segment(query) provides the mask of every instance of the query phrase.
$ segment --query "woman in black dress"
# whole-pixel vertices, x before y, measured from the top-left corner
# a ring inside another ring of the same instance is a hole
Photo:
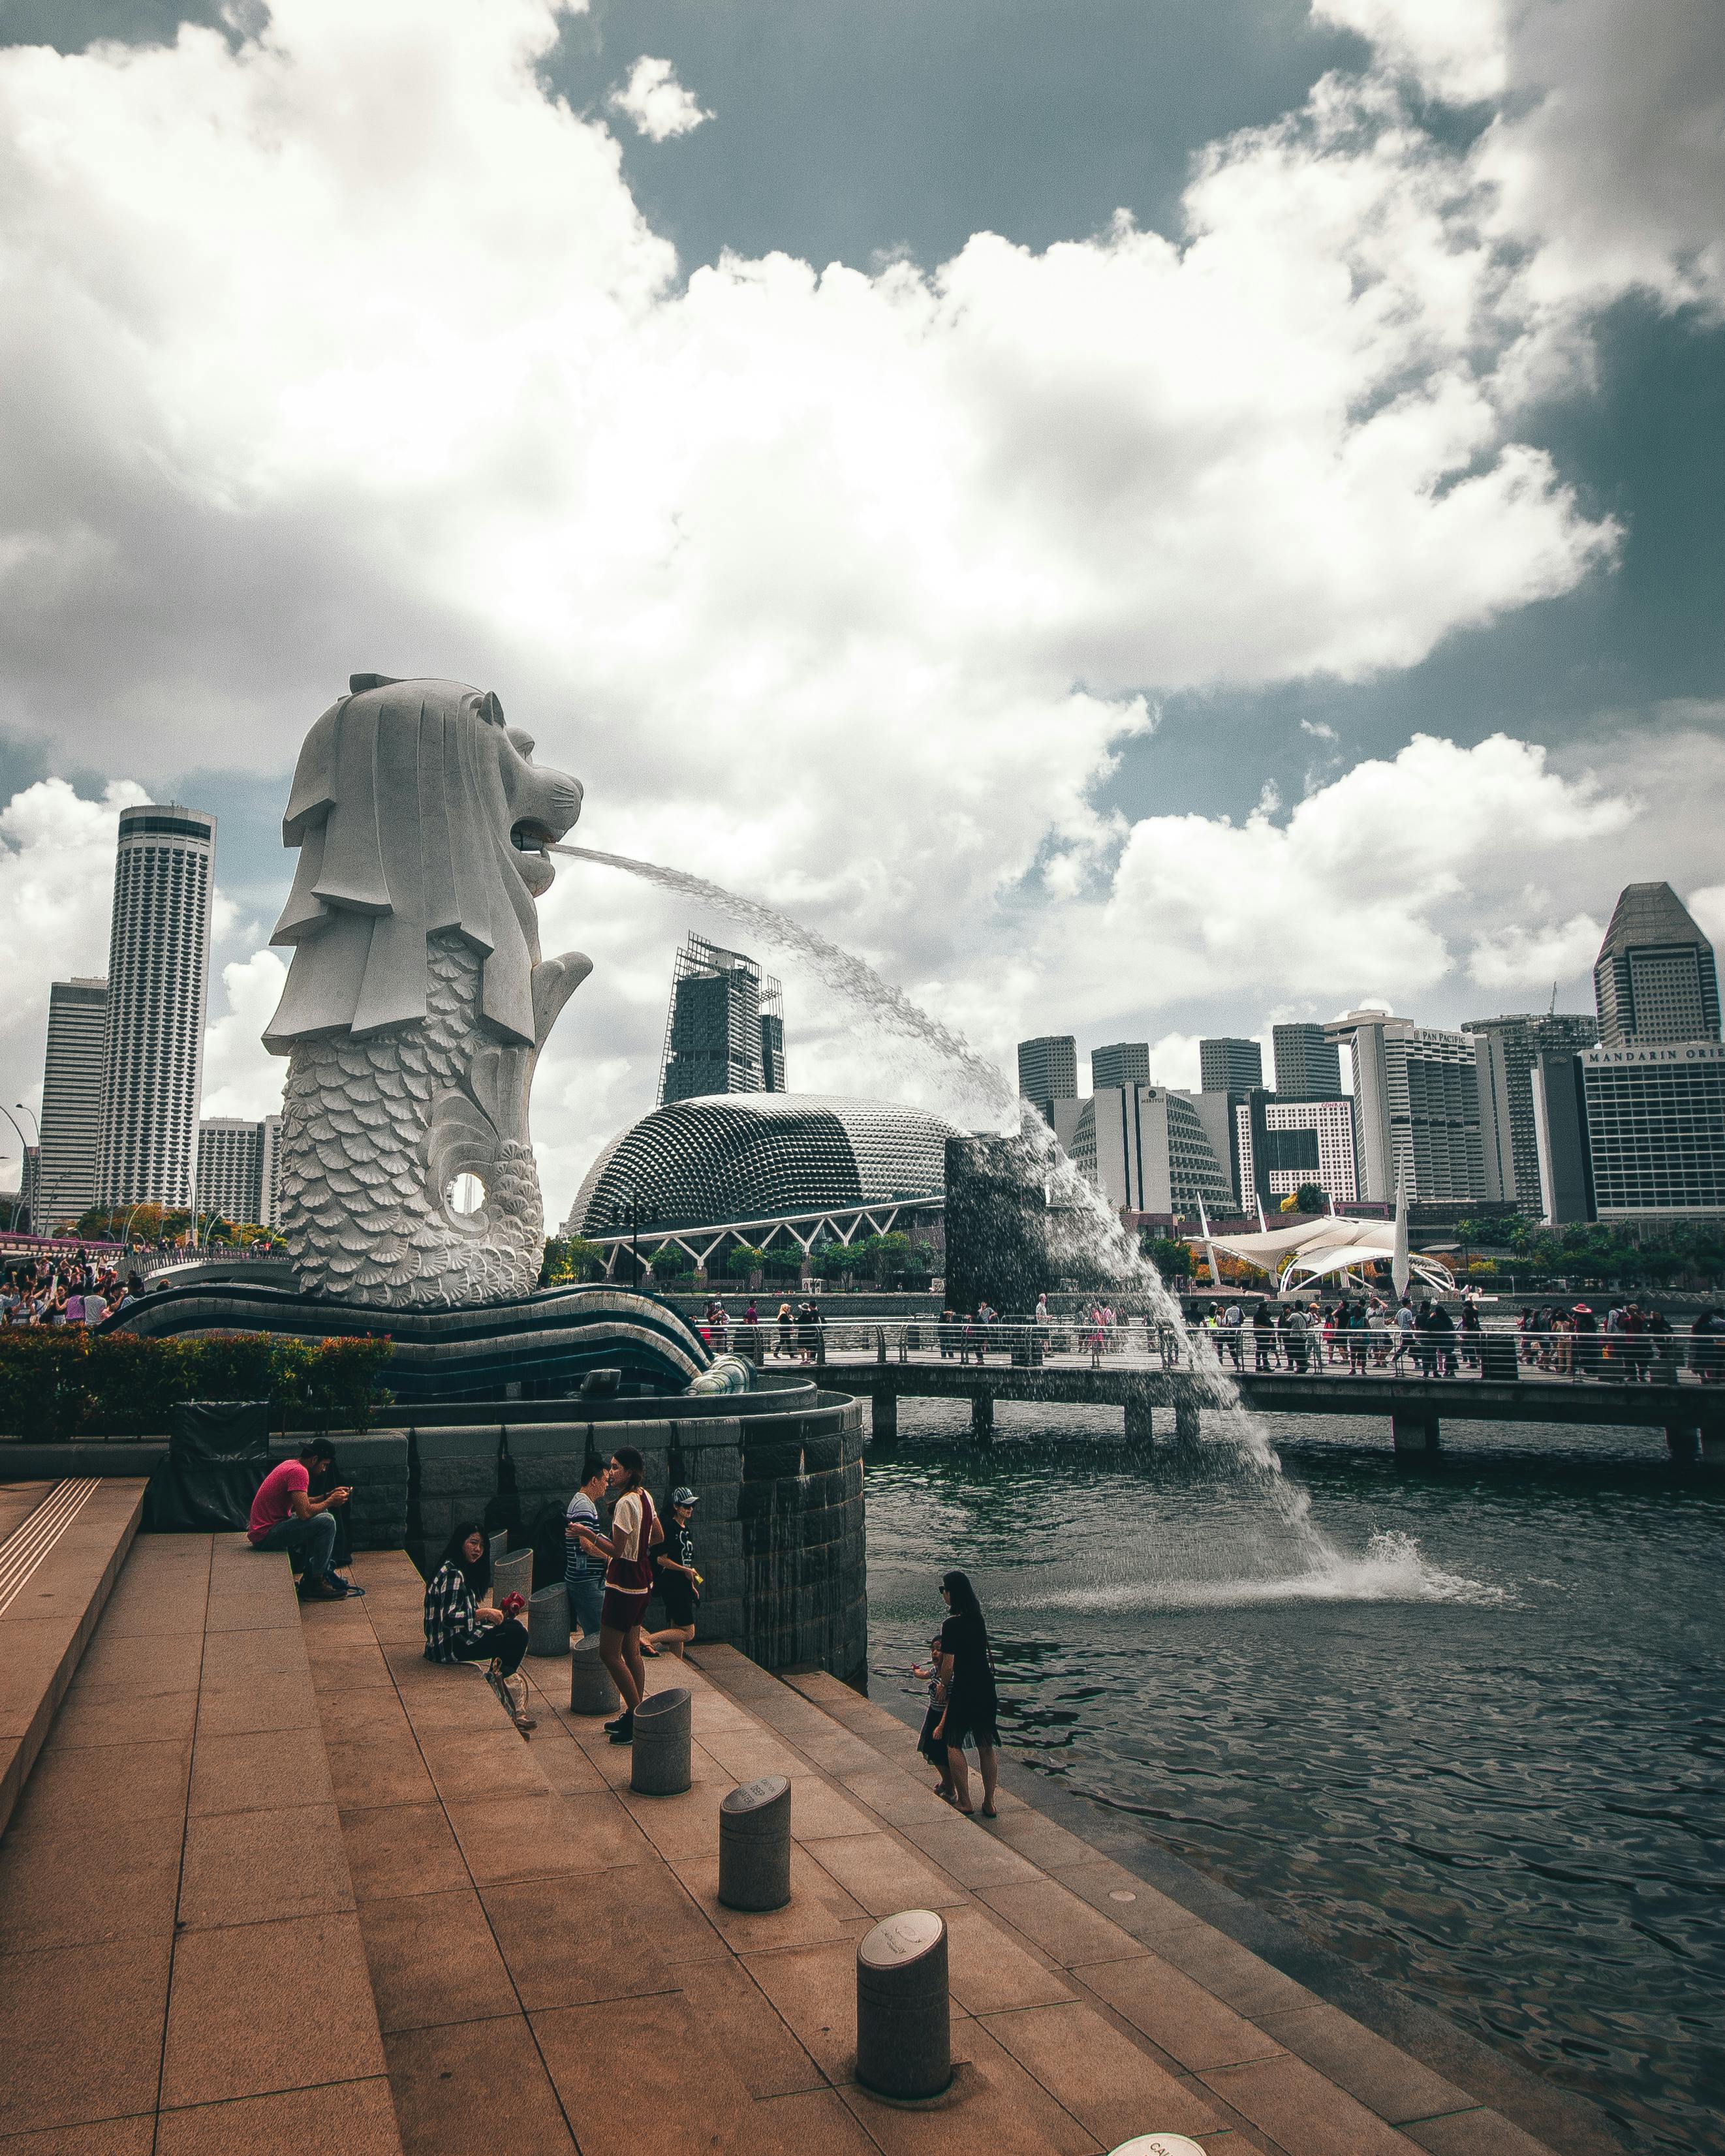
[[[963,1748],[968,1742],[977,1746],[983,1787],[983,1816],[996,1817],[995,1796],[998,1782],[998,1697],[986,1625],[971,1583],[962,1570],[944,1574],[941,1589],[951,1613],[942,1627],[939,1667],[946,1698],[945,1712],[934,1734],[944,1742],[958,1810],[972,1816],[968,1772]]]

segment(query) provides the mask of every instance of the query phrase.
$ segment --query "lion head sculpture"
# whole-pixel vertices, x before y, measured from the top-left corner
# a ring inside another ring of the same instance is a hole
[[[428,938],[448,932],[461,937],[480,959],[480,1016],[503,1042],[532,1048],[544,1031],[543,1010],[536,1022],[533,971],[540,958],[535,901],[555,875],[544,845],[562,839],[579,817],[583,790],[575,778],[532,762],[533,738],[506,723],[496,696],[459,682],[355,675],[345,696],[316,723],[301,748],[283,828],[285,843],[300,853],[292,891],[271,939],[295,951],[281,1000],[263,1040],[270,1053],[288,1056],[297,1042],[410,1027],[427,1016]]]

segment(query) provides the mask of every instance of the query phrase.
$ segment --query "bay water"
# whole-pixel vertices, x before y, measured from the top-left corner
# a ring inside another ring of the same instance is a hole
[[[1008,1753],[1357,1964],[1605,2107],[1643,2148],[1725,2153],[1725,1480],[1671,1469],[1658,1431],[1549,1431],[1445,1422],[1442,1465],[1409,1471],[1351,1419],[1264,1418],[1290,1485],[1310,1501],[1309,1527],[1220,1445],[1183,1466],[1168,1450],[1146,1463],[1124,1450],[1117,1411],[999,1404],[996,1444],[973,1449],[963,1404],[903,1401],[898,1445],[870,1450],[867,1472],[871,1693],[916,1719],[927,1691],[907,1674],[939,1623],[938,1574],[953,1565],[970,1573],[991,1625]]]

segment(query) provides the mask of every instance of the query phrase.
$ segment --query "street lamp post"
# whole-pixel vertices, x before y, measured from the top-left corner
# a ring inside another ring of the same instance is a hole
[[[0,1106],[0,1115],[3,1115],[20,1138],[21,1151],[20,1196],[22,1199],[24,1175],[28,1166],[30,1142],[10,1111]],[[36,1218],[38,1200],[33,1199],[31,1209],[31,1229],[33,1233],[39,1232]],[[38,1136],[35,1148],[37,1158],[39,1178],[40,1169],[39,1121],[37,1125]],[[23,1107],[24,1104],[18,1102],[17,1106]],[[24,1112],[33,1112],[25,1108]]]

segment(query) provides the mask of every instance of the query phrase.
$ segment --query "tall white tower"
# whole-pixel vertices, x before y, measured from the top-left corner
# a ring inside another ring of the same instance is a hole
[[[39,1232],[64,1221],[74,1222],[94,1202],[101,1127],[107,1002],[107,983],[97,978],[75,978],[51,983],[39,1125],[40,1137],[33,1225]]]
[[[216,821],[213,816],[177,806],[151,805],[125,809],[121,817],[111,932],[101,1137],[96,1173],[97,1204],[110,1206],[152,1201],[173,1208],[192,1204],[206,1004]]]

